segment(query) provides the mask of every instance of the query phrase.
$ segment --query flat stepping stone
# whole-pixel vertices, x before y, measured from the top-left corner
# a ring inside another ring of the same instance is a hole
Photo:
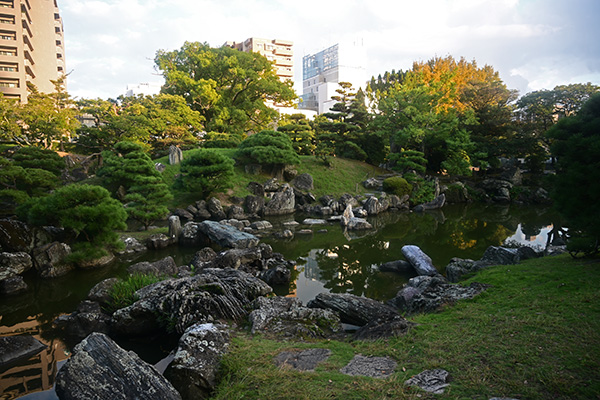
[[[37,354],[48,347],[32,336],[9,336],[9,337],[0,337],[0,368],[5,368],[14,364],[20,360],[27,359]]]
[[[340,371],[341,373],[352,376],[366,376],[374,378],[385,378],[389,376],[394,372],[397,366],[397,362],[387,357],[368,357],[358,354],[344,367]]]
[[[291,368],[300,371],[313,371],[319,363],[328,359],[332,352],[328,349],[315,348],[302,351],[296,351],[282,352],[275,357],[275,362],[277,366]]]
[[[405,382],[405,385],[410,386],[416,386],[425,391],[436,394],[442,394],[445,388],[449,385],[448,381],[449,377],[449,373],[442,369],[436,369],[432,370],[426,370],[414,376]]]

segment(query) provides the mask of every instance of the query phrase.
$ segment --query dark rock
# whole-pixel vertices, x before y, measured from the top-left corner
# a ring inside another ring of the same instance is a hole
[[[275,215],[281,215],[290,214],[295,211],[295,202],[294,189],[286,184],[282,188],[282,190],[275,193],[270,201],[265,205],[264,210],[264,216]]]
[[[308,192],[309,193],[304,193],[297,190],[294,191],[295,201],[296,207],[301,208],[305,208],[312,203],[313,203],[317,200],[316,199],[312,193]],[[316,213],[316,210],[313,212]],[[316,206],[319,207],[320,209],[320,206]]]
[[[211,264],[211,262],[215,260],[217,256],[217,254],[213,249],[209,247],[205,247],[199,251],[195,253],[195,254],[190,263],[198,271],[207,266]]]
[[[420,212],[429,210],[433,210],[442,208],[445,203],[446,197],[445,199],[445,194],[438,195],[435,199],[430,202],[422,204],[419,205],[414,208],[414,211]]]
[[[510,265],[519,263],[520,261],[519,251],[514,248],[510,248],[491,246],[487,248],[482,257],[479,261],[480,264],[487,265]]]
[[[443,394],[445,388],[449,386],[449,373],[442,369],[437,369],[433,370],[426,370],[410,378],[409,380],[405,381],[405,386],[416,386],[427,392],[438,394]]]
[[[380,200],[373,196],[369,197],[363,206],[366,211],[367,211],[368,215],[376,215],[387,210],[389,207],[389,201],[385,199]]]
[[[7,252],[0,252],[0,281],[6,279],[19,275],[32,268],[33,264],[31,257],[28,253],[22,252],[9,253]]]
[[[34,246],[34,238],[31,229],[24,223],[20,221],[11,219],[0,219],[0,250],[7,252],[30,252]]]
[[[32,336],[9,336],[7,337],[0,337],[0,370],[2,370],[13,365],[19,361],[27,359],[48,347]]]
[[[276,192],[279,190],[281,186],[277,178],[272,178],[265,182],[264,187],[265,192]]]
[[[277,366],[284,368],[289,368],[301,371],[314,371],[318,364],[328,359],[331,355],[331,349],[315,348],[301,351],[285,351],[280,353],[275,357],[274,361]]]
[[[109,278],[100,282],[93,287],[89,292],[87,298],[88,300],[99,303],[102,306],[107,306],[111,301],[110,292],[114,286],[119,280],[118,278]]]
[[[223,247],[232,248],[248,248],[257,246],[260,240],[254,235],[245,232],[241,232],[235,228],[227,225],[223,225],[213,221],[204,221],[198,225],[198,230],[202,232],[209,239]]]
[[[164,164],[160,163],[155,163],[155,170],[161,173],[165,171],[166,170],[166,166]]]
[[[181,222],[179,217],[175,215],[171,215],[168,219],[168,237],[174,241],[177,242],[182,232],[182,227]]]
[[[361,230],[372,229],[372,226],[366,219],[362,218],[354,217],[349,220],[347,227],[348,230]]]
[[[283,172],[283,176],[285,180],[289,182],[291,181],[298,176],[298,172],[294,167],[290,165],[286,165],[284,168]]]
[[[145,245],[141,243],[136,239],[132,237],[122,237],[121,240],[125,245],[125,250],[116,253],[120,255],[129,254],[133,254],[146,251],[149,249]]]
[[[223,220],[221,219],[226,219],[227,217],[222,207],[221,203],[217,198],[213,197],[212,197],[208,200],[207,205],[207,209],[210,213],[211,215],[211,219],[218,221]]]
[[[357,296],[349,294],[319,293],[314,300],[308,302],[307,306],[311,308],[318,308],[329,309],[339,313],[341,321],[345,323],[361,326],[368,324],[371,320],[390,320],[398,315],[397,311],[391,307],[372,299]]]
[[[463,275],[471,273],[481,269],[481,265],[476,262],[476,261],[468,259],[452,258],[449,263],[446,267],[446,276],[449,281],[454,283],[459,281]]]
[[[341,196],[339,200],[339,204],[341,205],[342,209],[345,209],[349,203],[352,207],[356,207],[360,206],[358,200],[351,195],[346,193]]]
[[[211,218],[211,214],[208,210],[206,201],[202,200],[195,202],[195,205],[197,212],[194,216],[199,220],[204,220],[209,219]]]
[[[389,195],[388,197],[389,205],[390,209],[401,210],[408,210],[409,208],[409,195],[407,194],[400,198],[399,196],[395,195]]]
[[[271,229],[273,228],[272,224],[269,221],[263,220],[259,221],[256,221],[250,224],[250,228],[251,228],[254,230],[262,230]]]
[[[264,271],[258,276],[270,286],[276,285],[280,285],[289,284],[291,276],[291,270],[285,266],[281,264]]]
[[[103,399],[160,399],[165,400],[182,398],[170,383],[152,366],[144,362],[134,353],[123,350],[106,335],[99,333],[92,333],[74,348],[72,356],[59,371],[56,377],[56,392],[59,398],[64,400]]]
[[[56,242],[54,242],[40,247],[36,247],[33,251],[33,259],[34,265],[39,275],[43,278],[52,278],[62,276],[74,269],[73,265],[64,261],[67,256],[72,253],[70,248],[67,244]]]
[[[180,339],[174,358],[166,370],[164,375],[173,385],[181,395],[183,400],[202,399],[207,398],[217,385],[219,376],[219,369],[223,355],[228,351],[229,341],[229,334],[226,326],[208,323],[204,324],[196,324],[187,329]]]
[[[198,246],[202,244],[206,239],[201,233],[200,227],[200,223],[194,222],[188,222],[183,226],[179,241],[182,245],[189,246]],[[218,223],[214,222],[213,223],[218,225]]]
[[[401,273],[410,272],[414,270],[412,264],[407,261],[403,260],[395,260],[397,261],[392,261],[384,263],[379,266],[379,270],[383,272],[394,272]]]
[[[173,239],[164,234],[160,233],[161,234],[153,234],[146,240],[146,244],[149,249],[161,249],[170,246],[176,242]]]
[[[0,296],[6,296],[15,295],[20,293],[26,291],[28,287],[24,281],[22,276],[19,275],[0,280]]]
[[[229,207],[227,214],[228,218],[231,219],[242,220],[247,219],[247,217],[242,207],[237,205],[233,205]]]
[[[262,263],[263,255],[260,247],[254,247],[253,248],[241,249],[230,249],[219,253],[210,266],[214,268],[229,268],[238,269],[244,265],[247,272],[258,270],[262,270]]]
[[[509,182],[513,185],[518,186],[522,185],[523,181],[522,176],[522,172],[519,167],[515,166],[514,167],[508,168],[501,172],[501,179]]]
[[[252,194],[256,196],[264,197],[265,191],[264,186],[261,184],[257,182],[250,182],[247,186],[248,191]]]
[[[142,274],[160,276],[172,276],[176,275],[178,270],[176,264],[174,260],[170,255],[162,259],[151,263],[146,261],[137,263],[129,266],[126,271],[131,275],[136,274]]]
[[[410,245],[406,245],[402,247],[402,252],[405,257],[411,264],[419,275],[428,275],[430,276],[438,274],[437,269],[433,266],[431,258],[424,253],[418,246]]]
[[[335,200],[333,196],[329,195],[325,195],[319,198],[319,202],[324,206],[326,207],[330,207]]]
[[[181,220],[186,221],[193,221],[195,217],[191,212],[185,209],[180,208],[176,208],[172,213],[173,216],[178,216]]]
[[[353,376],[366,376],[374,378],[385,378],[393,374],[397,366],[397,362],[388,357],[366,357],[358,354],[344,367],[339,371],[343,374]]]
[[[195,276],[161,281],[138,290],[136,294],[140,299],[132,305],[118,310],[112,315],[111,328],[116,333],[130,336],[147,335],[155,331],[168,328],[182,334],[187,328],[195,323],[212,322],[219,319],[225,319],[239,321],[247,315],[246,306],[257,297],[266,295],[272,291],[267,284],[251,275],[241,271],[230,269],[205,268]]]
[[[535,258],[539,258],[541,255],[532,248],[527,246],[522,246],[517,249],[517,253],[519,257],[520,261],[523,260],[531,259]]]
[[[446,202],[450,204],[461,203],[466,203],[471,201],[471,198],[465,185],[461,182],[455,182],[447,187],[444,192],[446,198]]]
[[[313,177],[309,174],[307,173],[303,173],[294,178],[292,182],[291,183],[293,187],[299,190],[304,191],[309,191],[314,189]]]
[[[406,320],[401,316],[400,315],[388,320],[373,320],[356,331],[352,338],[355,340],[379,340],[402,335],[406,333],[414,324]]]
[[[244,207],[247,213],[257,215],[262,214],[265,204],[265,200],[263,196],[255,196],[247,195],[244,202]]]
[[[77,262],[77,267],[84,269],[92,269],[104,267],[112,263],[116,258],[115,254],[110,253],[101,257],[89,260],[82,260]]]
[[[487,196],[493,201],[499,203],[507,203],[511,201],[510,191],[513,186],[510,182],[504,180],[492,179],[486,179],[478,185],[479,187],[484,190]]]
[[[382,181],[379,180],[375,178],[368,178],[368,179],[362,182],[363,187],[370,190],[381,190],[382,186]]]
[[[277,296],[270,298],[260,297],[254,301],[253,306],[255,309],[250,313],[249,320],[252,326],[251,330],[252,334],[261,333],[281,337],[302,339],[307,338],[322,338],[327,337],[342,331],[342,329],[339,317],[331,310],[303,307],[301,301],[295,298]]]
[[[54,321],[55,327],[63,330],[68,336],[81,340],[93,332],[98,332],[108,334],[109,330],[109,325],[111,317],[103,311],[100,304],[94,301],[84,300],[78,306],[77,310],[69,315],[62,315]]]

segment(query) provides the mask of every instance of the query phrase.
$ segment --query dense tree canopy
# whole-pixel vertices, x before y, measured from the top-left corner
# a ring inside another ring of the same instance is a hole
[[[162,89],[163,93],[182,95],[190,107],[199,112],[206,119],[206,130],[231,133],[241,133],[254,132],[264,129],[276,119],[277,111],[267,106],[266,101],[283,104],[288,103],[296,97],[292,88],[292,81],[283,82],[277,77],[270,61],[258,53],[246,53],[228,47],[212,48],[207,43],[186,42],[181,49],[173,51],[159,50],[156,55],[155,60],[157,68],[162,71],[166,82]]]

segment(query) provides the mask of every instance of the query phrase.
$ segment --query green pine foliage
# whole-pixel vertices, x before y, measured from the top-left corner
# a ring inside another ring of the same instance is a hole
[[[126,210],[129,217],[142,223],[146,230],[155,221],[164,218],[169,212],[166,205],[173,197],[168,186],[160,177],[154,176],[141,176],[136,179],[135,184],[129,189],[128,193],[125,197],[126,206]]]
[[[266,130],[250,136],[241,143],[235,156],[238,161],[243,164],[258,164],[270,166],[280,166],[300,163],[300,159],[294,150],[292,143],[288,135],[284,133],[275,131]]]
[[[412,191],[412,185],[409,184],[407,180],[401,177],[397,176],[398,177],[394,177],[386,178],[383,182],[383,190],[387,193],[393,194],[401,197],[405,195],[410,195]]]
[[[187,153],[181,164],[180,170],[181,174],[176,182],[176,187],[191,192],[199,193],[202,198],[206,198],[212,193],[219,191],[228,187],[229,181],[233,175],[234,167],[234,161],[230,158],[213,150],[203,149],[199,149]]]
[[[66,166],[64,160],[54,151],[31,146],[26,147],[22,147],[13,154],[12,158],[14,161],[15,165],[25,168],[33,168],[42,169],[51,172],[54,176],[59,176]]]

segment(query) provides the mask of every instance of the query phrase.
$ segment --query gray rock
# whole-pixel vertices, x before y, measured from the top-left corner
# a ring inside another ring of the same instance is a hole
[[[384,263],[379,266],[379,270],[383,272],[393,272],[402,273],[409,272],[414,270],[412,264],[407,261],[403,260],[395,260],[397,261],[392,261]]]
[[[465,185],[461,182],[456,182],[446,187],[444,193],[446,197],[446,202],[450,204],[459,203],[466,203],[472,200]]]
[[[212,322],[219,319],[223,319],[239,321],[247,315],[246,306],[252,302],[255,298],[269,294],[273,290],[267,284],[247,273],[238,270],[228,269],[205,268],[195,276],[161,281],[138,290],[136,294],[140,299],[132,305],[118,310],[112,315],[111,328],[115,333],[130,336],[148,335],[154,332],[167,329],[182,333],[190,326],[196,323]]]
[[[301,229],[295,232],[297,233],[295,234],[300,235],[312,235],[313,233],[314,232],[310,229]]]
[[[315,189],[314,188],[313,179],[311,175],[307,173],[303,173],[294,178],[291,183],[293,187],[294,187],[299,190],[303,191],[307,191]]]
[[[414,324],[399,316],[386,320],[375,320],[370,322],[359,329],[354,333],[353,338],[355,340],[379,340],[402,335],[406,333]]]
[[[274,236],[278,239],[282,240],[291,239],[295,236],[294,235],[292,231],[288,229],[283,230],[283,231],[275,233]]]
[[[56,377],[56,392],[59,398],[64,400],[85,399],[104,399],[108,400],[121,399],[181,399],[180,395],[170,383],[152,366],[144,362],[134,353],[123,350],[106,335],[99,333],[92,333],[74,348],[73,355],[59,371]]]
[[[160,276],[172,276],[176,275],[178,270],[176,264],[174,260],[170,255],[162,259],[151,263],[146,261],[137,263],[129,266],[126,271],[131,275],[136,274],[140,274]]]
[[[289,368],[301,371],[314,371],[318,364],[328,359],[332,355],[331,350],[319,348],[309,349],[301,351],[287,351],[279,353],[275,358],[274,361],[277,366],[284,368]]]
[[[260,273],[259,277],[269,285],[271,286],[276,285],[284,285],[289,284],[291,277],[291,270],[284,265],[280,264],[267,270]]]
[[[257,196],[264,197],[265,193],[265,190],[263,185],[257,182],[250,182],[247,186],[248,191],[253,195]]]
[[[15,295],[25,291],[29,288],[24,281],[22,276],[18,275],[6,279],[0,280],[0,296],[6,296]]]
[[[179,164],[183,159],[183,155],[182,151],[179,147],[172,145],[169,148],[169,164],[172,165]]]
[[[172,245],[176,242],[171,238],[164,234],[160,233],[161,234],[153,234],[146,240],[146,244],[149,249],[162,249]]]
[[[519,263],[520,261],[519,251],[514,248],[510,248],[491,246],[487,248],[482,257],[479,261],[480,264],[487,265],[510,265]]]
[[[230,206],[227,212],[228,219],[232,219],[241,220],[247,219],[247,215],[245,214],[244,210],[241,206],[235,205],[231,205],[233,206]]]
[[[295,211],[295,200],[294,189],[285,183],[280,191],[276,192],[273,196],[271,200],[265,205],[264,210],[264,216],[275,215],[281,215],[290,214]]]
[[[349,203],[345,209],[341,217],[340,221],[342,226],[348,226],[350,222],[351,219],[354,218],[354,215],[352,207]]]
[[[281,186],[277,178],[272,178],[265,182],[264,187],[265,192],[276,192],[279,190]]]
[[[375,178],[368,178],[368,179],[362,182],[363,187],[367,189],[370,189],[381,190],[382,186],[382,182],[379,180]]]
[[[481,269],[481,265],[475,261],[468,259],[452,258],[449,263],[446,267],[446,273],[447,279],[451,282],[456,282],[460,281],[463,275],[471,273]]]
[[[208,211],[211,215],[211,219],[218,221],[222,220],[227,218],[220,201],[216,198],[215,197],[211,197],[207,202],[206,206]]]
[[[244,202],[244,207],[247,213],[255,215],[258,215],[262,213],[265,205],[265,200],[263,196],[255,196],[247,195]]]
[[[286,165],[284,168],[283,172],[283,176],[286,181],[292,181],[297,175],[298,177],[298,171],[291,165]]]
[[[370,196],[367,200],[363,206],[363,208],[367,211],[368,215],[376,215],[387,210],[389,207],[389,200],[385,199],[380,200],[373,196]]]
[[[51,278],[63,276],[75,268],[73,265],[65,261],[66,257],[71,254],[71,249],[67,244],[56,242],[54,242],[40,247],[36,247],[33,251],[33,259],[34,265],[39,275],[43,278]]]
[[[193,221],[195,217],[196,216],[189,211],[185,209],[180,208],[176,208],[172,213],[173,216],[176,216],[185,221]],[[198,211],[197,208],[196,211]]]
[[[349,203],[352,207],[358,207],[359,203],[357,199],[351,195],[347,193],[341,196],[339,200],[339,204],[341,205],[342,209],[345,209]]]
[[[210,247],[206,247],[196,252],[190,263],[198,271],[205,267],[210,265],[217,257],[217,253]]]
[[[87,298],[88,300],[99,303],[102,306],[107,306],[111,301],[112,297],[110,296],[110,292],[115,284],[120,280],[117,278],[109,278],[100,282],[93,287],[89,292]]]
[[[347,227],[348,230],[361,230],[372,229],[372,225],[365,219],[363,218],[354,217],[349,220]]]
[[[128,254],[133,254],[146,251],[149,249],[145,245],[141,243],[136,239],[132,237],[122,237],[121,240],[125,245],[125,249],[117,254],[121,255]]]
[[[223,325],[216,325],[212,323],[196,324],[187,329],[180,339],[174,358],[166,370],[164,375],[173,385],[181,395],[183,400],[202,399],[207,398],[217,385],[219,377],[219,369],[222,357],[228,351],[229,343],[229,335],[227,327]]]
[[[478,186],[485,191],[486,195],[493,201],[499,203],[507,203],[511,201],[510,191],[513,186],[510,182],[504,180],[492,179],[486,179]]]
[[[398,312],[393,308],[375,300],[350,294],[319,293],[314,300],[308,302],[307,306],[310,308],[316,308],[329,309],[338,313],[342,322],[354,325],[361,326],[368,324],[371,320],[389,320],[398,316]]]
[[[211,214],[208,210],[207,208],[207,204],[205,200],[200,200],[195,203],[195,206],[197,211],[195,215],[195,217],[199,220],[204,220],[209,219],[211,218]]]
[[[54,322],[55,327],[64,331],[69,337],[81,340],[93,332],[98,332],[108,334],[109,330],[109,325],[111,317],[103,311],[100,303],[93,301],[85,300],[80,303],[75,311],[68,315],[63,315],[57,318]]]
[[[307,218],[302,221],[302,224],[309,225],[325,225],[328,223],[327,221],[322,219]]]
[[[246,232],[242,232],[233,227],[227,225],[223,225],[213,221],[202,221],[198,226],[198,230],[202,232],[207,238],[223,247],[232,248],[249,248],[257,246],[260,240],[255,236]]]
[[[155,163],[155,170],[161,173],[165,171],[166,170],[166,166],[164,164],[160,163]]]
[[[32,268],[33,264],[31,257],[28,253],[22,252],[8,253],[10,252],[0,252],[0,281],[19,275]]]
[[[430,276],[438,274],[437,270],[433,264],[431,258],[424,253],[418,246],[412,245],[406,245],[402,247],[402,252],[405,257],[411,264],[419,275],[428,275]]]
[[[422,204],[419,205],[414,208],[414,211],[420,212],[429,210],[433,210],[442,208],[444,206],[446,199],[445,194],[438,195],[435,199],[430,202]]]
[[[366,376],[374,378],[385,378],[393,374],[397,366],[397,362],[388,357],[368,357],[358,354],[344,367],[339,371],[344,374],[352,376]]]
[[[301,301],[295,298],[277,296],[270,298],[260,297],[254,301],[253,306],[254,310],[250,313],[249,318],[252,334],[261,333],[278,337],[302,339],[309,338],[325,338],[343,330],[338,316],[330,310],[303,307]]]
[[[47,346],[32,336],[9,336],[7,337],[0,337],[0,370],[3,370],[21,360],[25,360],[47,348]]]
[[[168,219],[168,236],[175,241],[178,241],[180,236],[182,232],[182,227],[181,222],[179,217],[175,215],[171,215]]]
[[[395,195],[389,195],[388,197],[389,205],[390,209],[401,210],[408,210],[409,208],[409,196],[410,195],[406,194],[400,198],[399,196]]]
[[[256,221],[250,224],[250,227],[255,230],[262,230],[271,229],[273,228],[272,224],[269,221],[263,220],[259,221]]]
[[[6,252],[30,252],[34,246],[34,237],[30,228],[24,223],[20,221],[11,219],[0,219],[0,249]]]
[[[416,386],[425,391],[436,394],[442,394],[445,388],[449,386],[449,373],[442,369],[436,369],[432,370],[426,370],[410,378],[409,380],[405,381],[405,386]]]

